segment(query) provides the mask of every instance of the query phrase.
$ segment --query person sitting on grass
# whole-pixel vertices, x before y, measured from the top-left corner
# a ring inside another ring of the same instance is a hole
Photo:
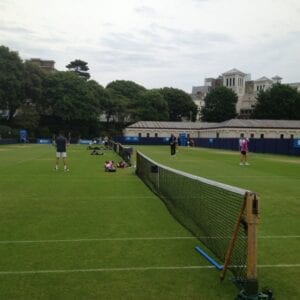
[[[121,162],[117,163],[117,167],[120,168],[124,168],[128,167],[127,163],[124,161],[119,161]]]
[[[104,153],[100,152],[98,152],[98,151],[94,149],[90,154],[93,155],[104,155]]]
[[[106,161],[104,165],[105,171],[106,172],[116,172],[116,169],[113,164],[113,161],[109,160],[110,161]]]

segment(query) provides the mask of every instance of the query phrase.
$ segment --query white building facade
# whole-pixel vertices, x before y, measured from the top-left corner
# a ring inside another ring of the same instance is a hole
[[[198,108],[198,115],[197,119],[199,120],[201,116],[201,111],[205,104],[204,100],[208,92],[215,88],[219,86],[224,86],[231,89],[236,93],[238,97],[238,101],[236,105],[236,110],[239,118],[244,119],[248,119],[250,116],[254,108],[257,101],[256,97],[261,90],[265,91],[273,86],[272,85],[277,83],[281,83],[282,78],[277,75],[270,79],[264,76],[260,78],[255,80],[251,80],[251,75],[234,68],[226,72],[222,73],[222,75],[217,78],[206,78],[204,82],[204,86],[198,86],[192,87],[192,92],[191,96]],[[300,92],[300,83],[287,83],[287,85],[296,88]]]
[[[140,121],[131,125],[126,128],[123,133],[125,137],[141,137],[146,138],[161,137],[165,138],[173,134],[177,136],[181,133],[185,133],[192,138],[238,138],[242,136],[249,138],[262,139],[262,138],[283,139],[300,139],[300,120],[267,120],[234,119],[219,123],[191,122],[169,122],[147,121]]]

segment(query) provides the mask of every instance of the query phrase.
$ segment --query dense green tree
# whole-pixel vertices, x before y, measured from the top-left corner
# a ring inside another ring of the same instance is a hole
[[[260,119],[273,119],[296,120],[300,120],[300,93],[296,89],[291,87],[287,85],[280,84],[276,84],[266,91],[262,91],[258,94],[257,101],[251,118]]]
[[[113,117],[120,122],[134,121],[136,120],[137,112],[140,106],[139,101],[140,103],[140,94],[147,90],[143,86],[139,85],[132,81],[117,80],[110,83],[106,86],[106,90],[110,93],[110,100],[107,104],[107,108],[106,113],[107,120],[109,120]]]
[[[27,104],[23,104],[18,108],[18,112],[15,117],[13,122],[17,127],[21,128],[25,128],[30,131],[33,131],[38,128],[39,123],[40,119],[40,115],[37,111],[36,106],[29,103]]]
[[[133,113],[133,115],[136,120],[153,121],[169,121],[168,104],[162,95],[158,90],[148,90],[141,93],[139,99],[136,109]]]
[[[109,95],[105,104],[105,113],[107,121],[108,122],[113,121],[111,120],[123,123],[129,120],[131,114],[131,110],[129,109],[129,105],[130,101],[127,97],[121,94],[117,91],[111,88],[106,88],[106,90]]]
[[[109,99],[110,95],[109,94],[104,87],[94,80],[91,80],[87,82],[88,92],[89,92],[91,97],[98,100],[99,101],[99,105],[100,111],[104,112],[105,105]]]
[[[106,87],[107,88],[116,92],[120,95],[121,95],[131,100],[134,99],[138,99],[140,93],[145,91],[146,90],[143,86],[139,85],[132,81],[118,80],[117,80],[108,84]]]
[[[54,72],[46,77],[44,91],[44,112],[48,114],[59,118],[65,121],[76,120],[94,120],[98,119],[100,112],[100,101],[91,90],[93,89],[88,84],[88,82],[75,74],[71,72]]]
[[[0,45],[0,109],[9,109],[9,119],[11,119],[15,113],[16,109],[20,106],[24,98],[23,83],[22,81],[23,77],[23,65],[21,60],[17,52],[11,51],[6,47]]]
[[[68,71],[74,72],[81,77],[87,80],[90,78],[90,74],[86,71],[89,71],[88,63],[84,61],[77,59],[71,62],[65,67],[70,70]]]
[[[182,119],[190,120],[195,121],[197,113],[197,107],[190,96],[190,95],[180,89],[172,88],[164,87],[166,88],[160,89],[160,93],[161,93],[168,104],[169,115],[170,121],[182,121]]]
[[[217,87],[209,92],[204,99],[205,103],[205,107],[201,110],[201,120],[207,122],[220,122],[231,119],[236,117],[236,105],[238,98],[235,92],[230,89],[226,87]]]
[[[24,102],[34,104],[39,108],[39,104],[43,101],[43,84],[46,77],[46,73],[38,66],[29,61],[24,62],[23,79],[23,84]]]

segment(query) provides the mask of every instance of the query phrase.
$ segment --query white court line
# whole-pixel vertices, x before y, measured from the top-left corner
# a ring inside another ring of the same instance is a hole
[[[84,201],[97,200],[112,200],[137,199],[153,199],[158,196],[153,195],[155,194],[148,196],[139,195],[135,195],[129,196],[131,195],[122,196],[124,195],[118,196],[107,196],[102,194],[102,195],[95,197],[97,196],[91,196],[83,198],[76,198],[76,196],[72,197],[72,199],[77,201],[78,200]],[[47,196],[41,195],[37,195],[33,196],[22,196],[22,200],[27,199],[32,199],[37,200],[46,198],[47,200],[50,199],[51,199],[53,203],[53,195],[45,195]],[[8,181],[11,181],[11,179],[8,179]]]
[[[188,237],[181,236],[183,237],[141,237],[107,238],[101,238],[79,239],[64,239],[42,240],[0,240],[0,245],[3,244],[19,244],[42,243],[59,243],[78,242],[82,242],[115,241],[134,241],[161,240],[177,240],[192,239],[196,239],[196,238],[196,237],[190,236],[186,236]],[[261,236],[257,238],[262,239],[289,239],[300,238],[300,236],[299,235],[289,236],[282,236],[278,235],[280,236]],[[210,239],[214,239],[231,238],[230,236],[226,237],[213,237],[199,236],[197,238],[201,239],[205,239],[203,238]]]
[[[138,267],[116,268],[104,268],[82,269],[68,269],[46,270],[39,270],[17,271],[0,271],[0,275],[13,275],[40,274],[63,273],[76,273],[99,272],[121,272],[140,271],[173,270],[180,270],[203,269],[214,269],[215,267],[211,265],[206,265],[202,266],[181,266],[159,267]],[[258,268],[296,268],[300,267],[300,264],[279,264],[275,265],[258,265]],[[245,267],[243,266],[235,266],[238,267]]]

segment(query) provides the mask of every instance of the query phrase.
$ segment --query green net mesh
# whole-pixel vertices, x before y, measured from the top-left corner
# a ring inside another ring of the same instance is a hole
[[[159,164],[150,159],[141,153],[137,151],[137,164],[136,173],[164,202],[171,214],[209,249],[214,256],[222,263],[224,262],[227,250],[233,234],[234,227],[243,206],[245,190],[233,187],[196,176],[191,175]],[[236,280],[240,281],[244,281],[246,277],[247,239],[247,231],[246,216],[243,214],[232,256],[228,268],[233,274]]]
[[[131,147],[125,146],[120,143],[115,142],[111,140],[109,142],[109,147],[113,149],[130,167],[131,165],[131,157],[133,152],[133,148]]]

